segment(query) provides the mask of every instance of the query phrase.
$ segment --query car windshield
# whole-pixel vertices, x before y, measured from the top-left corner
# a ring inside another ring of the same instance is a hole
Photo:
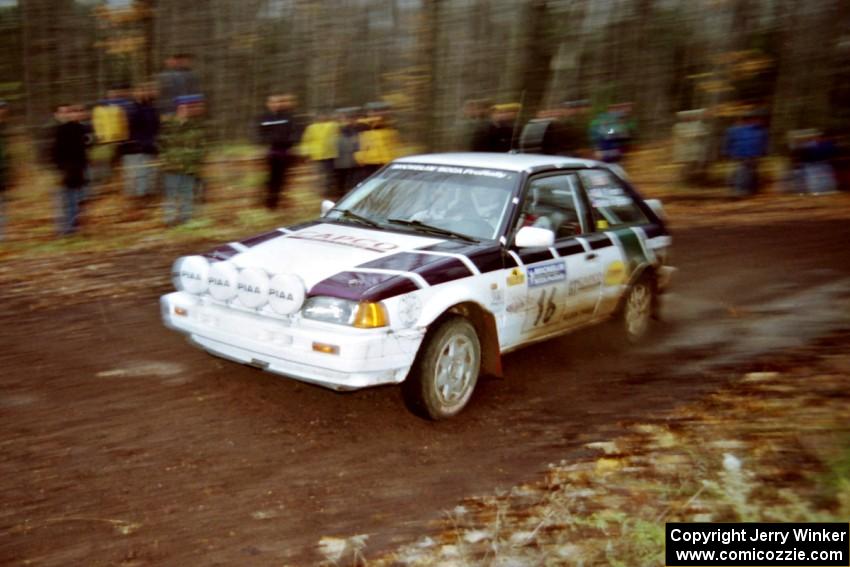
[[[476,239],[495,239],[509,204],[511,195],[517,179],[517,173],[488,169],[403,163],[396,163],[389,166],[378,175],[371,178],[341,200],[327,215],[328,219],[365,224],[375,223],[381,226],[396,226],[424,232],[442,232],[450,237],[451,233]]]

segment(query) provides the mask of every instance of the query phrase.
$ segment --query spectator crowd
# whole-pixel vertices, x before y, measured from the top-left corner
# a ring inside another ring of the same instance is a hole
[[[157,80],[132,86],[119,84],[108,90],[104,99],[89,107],[75,101],[55,106],[51,121],[42,129],[41,156],[56,169],[59,181],[58,234],[69,235],[78,232],[82,209],[98,187],[119,174],[130,215],[144,211],[160,198],[164,224],[171,227],[191,220],[204,194],[203,170],[209,138],[205,125],[206,101],[190,55],[180,54],[169,57]],[[323,196],[335,201],[404,151],[390,104],[375,101],[360,107],[320,110],[312,121],[304,121],[295,95],[281,92],[268,94],[265,111],[256,121],[257,141],[263,146],[267,175],[261,204],[271,211],[279,207],[294,165],[306,160],[315,164]],[[523,108],[517,103],[492,104],[485,100],[469,100],[463,107],[454,146],[473,152],[518,152],[591,158],[610,163],[620,163],[631,149],[638,133],[631,103],[614,104],[594,114],[588,100],[567,101],[542,110],[525,124],[519,123]],[[840,187],[840,178],[833,165],[839,153],[833,138],[817,130],[797,130],[787,135],[791,170],[781,186],[796,193],[827,193]],[[756,111],[743,112],[725,132],[721,153],[734,164],[728,181],[733,196],[750,196],[760,191],[759,161],[768,153],[769,134],[765,115]],[[710,161],[712,132],[704,109],[679,112],[672,133],[674,163],[679,165],[683,183],[703,184]],[[4,233],[10,177],[8,142],[3,129],[9,107],[0,100],[0,240]]]

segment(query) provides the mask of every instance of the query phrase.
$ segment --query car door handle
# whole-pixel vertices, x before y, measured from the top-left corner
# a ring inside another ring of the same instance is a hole
[[[597,259],[598,255],[595,253],[589,253],[585,255],[585,259],[588,260],[592,260]]]

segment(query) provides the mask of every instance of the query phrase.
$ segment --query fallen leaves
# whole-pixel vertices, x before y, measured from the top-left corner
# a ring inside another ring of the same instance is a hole
[[[842,352],[850,333],[839,334],[843,339],[826,339],[817,347],[804,347],[795,354],[786,352],[772,370],[743,372],[727,388],[650,423],[628,424],[623,434],[614,439],[591,442],[584,446],[598,453],[579,461],[551,464],[540,482],[521,485],[507,492],[467,499],[439,524],[441,531],[433,540],[430,536],[378,559],[370,561],[370,565],[457,565],[478,564],[533,565],[582,564],[663,565],[663,533],[665,521],[825,521],[850,512],[850,474],[828,494],[816,479],[842,454],[850,464],[850,447],[835,444],[850,433],[850,396],[835,394],[850,391],[850,373],[834,372],[847,362]]]

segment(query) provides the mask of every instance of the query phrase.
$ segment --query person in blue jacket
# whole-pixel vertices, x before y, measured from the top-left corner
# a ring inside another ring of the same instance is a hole
[[[759,159],[766,154],[768,141],[766,129],[762,125],[759,116],[753,113],[740,116],[740,120],[726,131],[725,154],[737,163],[731,178],[732,193],[738,196],[746,196],[755,194],[758,189],[759,180],[758,171]]]

